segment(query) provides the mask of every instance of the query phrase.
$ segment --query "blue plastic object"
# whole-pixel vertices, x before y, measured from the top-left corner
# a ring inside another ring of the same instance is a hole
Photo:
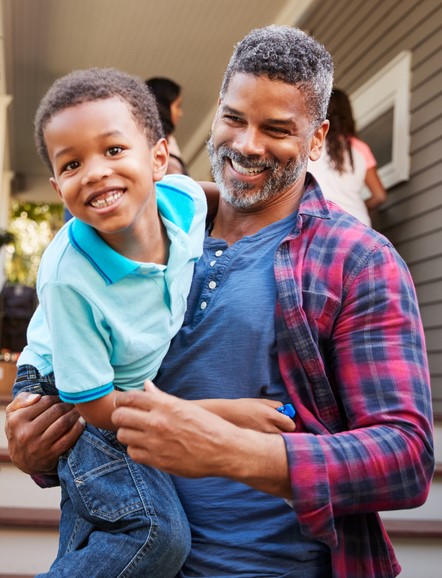
[[[296,414],[296,410],[292,404],[286,404],[276,408],[278,412],[285,414],[286,415],[294,420]]]

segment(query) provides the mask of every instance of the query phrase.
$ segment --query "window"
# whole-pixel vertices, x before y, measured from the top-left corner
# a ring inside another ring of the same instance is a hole
[[[411,55],[410,51],[403,51],[350,96],[359,137],[369,144],[378,162],[378,171],[385,188],[389,188],[398,183],[409,179],[409,132],[410,116],[409,111]]]

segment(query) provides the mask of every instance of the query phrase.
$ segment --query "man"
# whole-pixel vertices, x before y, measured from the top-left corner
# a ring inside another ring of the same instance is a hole
[[[119,438],[134,459],[171,473],[192,529],[192,551],[179,576],[199,576],[379,578],[394,577],[401,571],[376,511],[414,507],[425,502],[434,466],[429,378],[422,328],[412,282],[406,266],[387,240],[326,200],[314,180],[306,171],[307,161],[319,158],[328,127],[326,112],[332,84],[333,68],[330,54],[312,38],[293,28],[272,26],[252,32],[237,46],[225,74],[208,147],[215,179],[221,194],[218,212],[208,232],[204,254],[197,264],[183,328],[175,338],[154,386],[147,382],[145,391],[123,394],[113,415]],[[60,452],[71,445],[81,429],[69,407],[36,398],[11,403],[7,425],[13,462],[29,473],[51,471]],[[297,432],[280,435],[241,429],[187,401],[204,397],[265,397],[295,404]],[[25,447],[31,431],[41,442]]]

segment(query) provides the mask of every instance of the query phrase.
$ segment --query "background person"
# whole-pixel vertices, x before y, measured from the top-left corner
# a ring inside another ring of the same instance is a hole
[[[325,150],[319,159],[315,161],[309,161],[308,169],[318,182],[325,197],[333,201],[367,225],[371,226],[370,214],[377,210],[386,199],[386,193],[377,171],[377,162],[369,146],[357,137],[355,124],[350,101],[346,93],[338,88],[334,88],[331,95],[327,116],[330,125],[326,140]],[[370,194],[368,199],[363,199],[365,186]]]
[[[164,77],[154,77],[146,80],[146,83],[153,93],[156,99],[164,132],[168,141],[169,147],[169,157],[168,174],[174,173],[183,174],[187,174],[187,170],[184,163],[178,144],[173,134],[177,125],[183,116],[181,86],[171,79]]]

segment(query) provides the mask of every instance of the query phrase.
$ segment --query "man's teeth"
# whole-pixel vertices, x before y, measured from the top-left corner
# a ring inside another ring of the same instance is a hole
[[[264,168],[260,167],[245,167],[239,164],[232,159],[231,161],[233,169],[241,174],[248,175],[254,175],[259,174],[265,170]]]
[[[109,193],[104,196],[99,197],[95,198],[91,201],[90,200],[90,205],[95,208],[102,208],[111,205],[123,195],[122,191],[115,192]]]

